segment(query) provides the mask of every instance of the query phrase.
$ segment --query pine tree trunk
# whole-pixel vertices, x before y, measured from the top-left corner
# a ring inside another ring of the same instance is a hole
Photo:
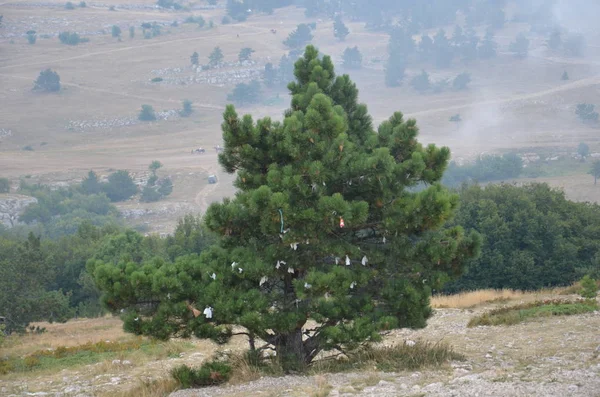
[[[308,356],[305,352],[305,350],[302,338],[302,328],[293,331],[293,332],[286,334],[281,334],[279,338],[279,342],[276,348],[277,355],[283,368],[286,372],[293,371],[301,371],[305,369],[309,363],[307,362]]]

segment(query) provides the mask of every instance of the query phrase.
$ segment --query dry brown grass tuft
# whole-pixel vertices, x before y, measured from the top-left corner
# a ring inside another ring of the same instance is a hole
[[[463,309],[476,307],[480,305],[491,303],[504,303],[515,300],[526,302],[535,301],[551,295],[559,294],[566,289],[562,288],[547,289],[536,291],[522,291],[507,289],[489,289],[465,292],[453,295],[441,295],[433,296],[431,300],[431,306],[435,308],[458,308]]]
[[[173,378],[169,377],[167,378],[162,378],[151,380],[144,380],[140,379],[136,385],[130,389],[115,393],[113,392],[99,395],[99,397],[166,397],[178,388],[177,382]]]

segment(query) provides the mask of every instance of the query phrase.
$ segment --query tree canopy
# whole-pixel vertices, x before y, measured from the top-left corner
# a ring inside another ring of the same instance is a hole
[[[282,122],[237,115],[234,105],[228,105],[223,115],[224,152],[219,155],[219,162],[229,174],[236,172],[237,196],[211,205],[205,215],[205,226],[218,237],[216,243],[199,255],[178,256],[172,262],[157,258],[138,263],[97,261],[89,266],[99,287],[104,291],[104,301],[112,311],[127,310],[124,318],[126,331],[163,338],[194,335],[224,343],[233,335],[232,325],[242,326],[252,349],[258,337],[277,351],[277,356],[286,370],[304,369],[321,351],[339,348],[350,349],[362,343],[380,340],[380,331],[403,327],[423,327],[431,312],[428,299],[432,288],[440,288],[444,281],[461,273],[464,261],[477,255],[479,240],[476,234],[466,235],[461,227],[442,228],[457,210],[457,196],[448,192],[439,183],[449,158],[449,150],[431,145],[424,147],[417,141],[418,130],[415,120],[407,120],[397,111],[375,131],[365,105],[357,103],[358,91],[347,75],[336,77],[330,56],[319,57],[318,50],[310,45],[295,65],[295,81],[288,85],[293,100]],[[413,188],[422,183],[427,187],[418,191]],[[316,326],[307,329],[310,319]]]
[[[585,274],[598,274],[600,255],[600,207],[596,204],[572,202],[566,199],[564,192],[551,188],[545,184],[533,184],[522,186],[502,184],[496,185],[465,187],[460,192],[460,209],[452,224],[461,225],[466,229],[476,229],[483,237],[482,255],[468,261],[467,272],[458,280],[446,286],[446,292],[491,288],[507,288],[529,290],[552,286],[567,285],[578,280]]]

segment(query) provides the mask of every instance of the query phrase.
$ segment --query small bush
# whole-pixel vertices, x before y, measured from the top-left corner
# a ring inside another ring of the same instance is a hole
[[[59,39],[61,43],[69,45],[76,45],[80,43],[89,41],[89,39],[85,40],[79,36],[76,32],[71,32],[65,31],[67,32],[60,32],[58,36]]]
[[[201,387],[218,385],[227,382],[231,376],[231,367],[228,363],[222,362],[210,361],[205,363],[198,369],[194,369],[184,365],[173,368],[171,372],[172,377],[179,383],[182,388]]]
[[[141,110],[137,118],[141,121],[155,121],[156,117],[155,112],[152,106],[148,105],[142,105]]]
[[[1,178],[0,176],[0,193],[9,193],[10,191],[10,181],[6,178]],[[2,331],[0,328],[0,333],[2,333]]]
[[[597,295],[598,287],[596,280],[592,279],[589,275],[585,275],[580,282],[581,287],[580,294],[583,298],[590,299],[595,299]]]
[[[27,34],[27,39],[29,44],[35,44],[37,40],[37,37],[35,33],[33,34]]]
[[[151,82],[155,83],[162,82],[163,80],[163,78],[159,77],[154,77],[156,78],[152,78],[151,81]]]
[[[86,8],[87,6],[86,2],[84,1],[82,1],[79,3],[79,7],[82,8]]]
[[[452,116],[451,116],[449,120],[449,121],[454,122],[458,122],[462,121],[461,115],[460,114],[456,114]]]
[[[75,9],[75,5],[71,2],[70,1],[65,4],[65,9],[70,10],[71,10]]]
[[[231,18],[227,15],[222,18],[221,22],[223,25],[230,24],[231,22]]]
[[[34,151],[33,147],[30,145],[26,145],[28,146],[25,146],[21,149],[24,151]]]
[[[532,318],[565,315],[575,315],[594,311],[598,309],[598,304],[594,301],[573,301],[557,299],[553,300],[546,300],[495,309],[472,318],[467,325],[468,327],[502,325],[513,325]]]

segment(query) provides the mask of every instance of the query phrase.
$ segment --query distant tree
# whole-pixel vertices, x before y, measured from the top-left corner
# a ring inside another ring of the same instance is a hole
[[[594,123],[598,122],[599,116],[598,112],[595,111],[595,107],[593,104],[581,103],[577,105],[575,113],[582,121],[587,122]]]
[[[450,43],[459,49],[463,45],[464,45],[467,39],[467,38],[464,33],[462,28],[458,25],[456,25],[452,36],[450,40]]]
[[[470,73],[464,72],[455,77],[452,84],[454,90],[461,90],[466,89],[468,85],[471,81],[471,77]]]
[[[509,46],[509,50],[514,53],[517,57],[522,58],[527,57],[529,49],[529,41],[524,33],[519,33],[516,38],[514,42],[511,42]]]
[[[218,65],[223,61],[224,57],[223,53],[220,47],[215,47],[209,56],[209,64],[212,68],[213,67]]]
[[[478,57],[478,45],[480,40],[477,35],[475,30],[471,28],[466,31],[466,38],[464,44],[460,48],[460,53],[464,62],[465,60],[466,62],[474,60]],[[494,51],[495,53],[495,46]]]
[[[153,161],[152,161],[148,168],[151,171],[152,175],[156,175],[157,170],[164,166],[163,165],[160,161],[156,160],[155,160]]]
[[[425,34],[423,34],[419,43],[419,49],[420,55],[422,60],[427,62],[428,61],[432,60],[432,57],[434,52],[434,48],[433,41],[429,35]]]
[[[59,39],[61,43],[69,45],[76,45],[83,41],[81,37],[80,37],[78,33],[65,31],[66,32],[60,32],[58,36]]]
[[[0,193],[9,193],[10,191],[10,181],[6,178],[4,178],[0,177]]]
[[[88,173],[87,177],[85,177],[81,183],[80,188],[82,193],[87,195],[98,194],[102,191],[102,186],[99,180],[97,175],[94,171],[90,170]]]
[[[230,24],[231,22],[231,18],[228,16],[226,15],[222,17],[221,23],[224,25]]]
[[[71,10],[75,9],[75,5],[71,2],[70,1],[65,4],[65,9],[70,10]]]
[[[254,79],[253,81],[247,84],[243,83],[237,84],[233,91],[228,95],[227,100],[235,103],[240,105],[244,105],[256,103],[260,101],[260,97],[261,93],[260,88],[260,83]]]
[[[335,37],[340,41],[344,41],[350,32],[346,26],[343,22],[341,16],[338,15],[335,20],[333,25],[334,31],[334,37]]]
[[[133,39],[135,35],[135,28],[134,26],[130,26],[129,29],[129,35],[130,39]]]
[[[27,37],[28,43],[32,45],[36,43],[37,37],[37,36],[35,32],[33,33],[27,33]]]
[[[192,101],[186,99],[186,100],[183,101],[182,106],[182,110],[180,111],[180,115],[183,117],[188,117],[193,111],[192,105]]]
[[[462,121],[461,115],[460,114],[456,114],[452,116],[449,119],[450,122],[458,122]]]
[[[86,2],[84,1],[80,1],[79,6],[81,8],[86,8],[87,6]]]
[[[428,73],[424,70],[422,70],[421,74],[418,75],[412,78],[410,84],[414,89],[422,93],[430,89],[431,88],[431,84]]]
[[[0,27],[2,25],[3,17],[3,15],[0,15]]]
[[[195,66],[199,65],[199,56],[198,52],[195,51],[190,57],[190,61],[192,66]]]
[[[481,59],[488,59],[496,57],[497,53],[497,44],[494,40],[494,36],[492,31],[488,30],[485,35],[478,49],[478,54]]]
[[[204,28],[205,24],[206,26],[206,22],[205,20],[202,16],[198,16],[197,18],[196,16],[196,22],[199,28]]]
[[[598,184],[597,183],[597,179],[600,178],[600,160],[595,160],[597,161],[594,161],[590,170],[589,173],[590,174],[594,177],[594,185]]]
[[[558,50],[561,46],[562,45],[561,32],[559,28],[552,30],[548,39],[546,43],[548,48],[552,49],[553,50]]]
[[[581,161],[584,162],[586,157],[588,156],[590,151],[589,147],[586,143],[582,142],[578,145],[577,153],[581,156]]]
[[[277,78],[277,71],[274,67],[272,63],[267,63],[264,68],[263,77],[264,84],[268,87],[272,87],[275,83]]]
[[[47,69],[40,72],[40,74],[34,83],[34,90],[37,91],[56,92],[60,90],[60,78],[58,74],[50,69]]]
[[[218,0],[208,0],[208,4],[212,6],[213,6],[217,5]]]
[[[357,46],[351,48],[346,48],[343,54],[343,67],[349,69],[360,69],[362,66],[362,62],[363,58]]]
[[[158,190],[157,190],[161,197],[165,197],[171,194],[173,190],[173,185],[172,181],[169,177],[165,177],[158,182]]]
[[[248,11],[247,13],[248,8],[245,2],[236,0],[227,0],[226,11],[228,16],[237,21],[244,21],[247,19]]]
[[[137,193],[137,187],[128,172],[124,170],[119,170],[108,176],[108,182],[102,187],[109,199],[113,202],[125,201]]]
[[[385,70],[385,82],[387,86],[392,87],[399,86],[403,80],[406,66],[407,59],[414,53],[416,46],[412,37],[404,28],[397,26],[391,29],[388,47],[388,61]]]
[[[294,66],[297,56],[290,51],[290,55],[283,55],[280,59],[277,71],[278,71],[278,80],[281,85],[285,87],[290,80],[291,82],[294,78]]]
[[[434,53],[434,61],[436,66],[440,68],[446,68],[450,66],[454,55],[453,50],[447,37],[444,30],[440,29],[434,37],[433,41]]]
[[[583,34],[569,34],[565,40],[563,44],[563,48],[565,55],[575,57],[581,57],[584,55],[585,47],[585,40]]]
[[[151,31],[152,37],[160,36],[161,34],[161,27],[155,22],[154,22],[151,27]]]
[[[249,61],[252,55],[252,54],[256,51],[251,48],[247,47],[241,49],[239,55],[238,53],[238,58],[239,62]]]
[[[564,71],[561,77],[561,81],[562,80],[564,81],[569,80],[569,76],[567,72],[568,71]]]
[[[152,106],[144,104],[143,106],[142,104],[141,110],[137,118],[141,121],[155,121],[156,119],[156,115],[154,110]]]
[[[121,34],[121,28],[118,26],[113,24],[111,32],[112,33],[112,37],[119,38],[120,38]]]
[[[311,33],[311,30],[307,24],[299,24],[296,29],[289,34],[288,38],[284,41],[284,45],[291,48],[298,48],[303,47],[312,40],[313,36]]]

